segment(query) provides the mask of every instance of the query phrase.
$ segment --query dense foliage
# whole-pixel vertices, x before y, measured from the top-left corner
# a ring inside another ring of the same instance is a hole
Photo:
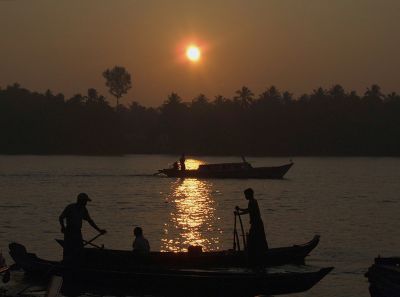
[[[354,92],[346,92],[341,86],[337,85],[328,90],[320,88],[294,99],[288,91],[282,93],[274,87],[270,87],[257,97],[246,86],[237,91],[234,98],[215,97],[213,101],[200,94],[189,103],[184,102],[176,93],[172,93],[159,108],[148,108],[134,102],[127,107],[119,105],[115,109],[94,89],[89,89],[86,95],[76,95],[66,100],[62,94],[55,95],[48,91],[44,94],[32,92],[15,84],[0,90],[0,153],[7,154],[114,154],[137,153],[167,153],[247,155],[400,155],[400,96],[395,93],[383,95],[378,85],[373,85],[361,96]]]

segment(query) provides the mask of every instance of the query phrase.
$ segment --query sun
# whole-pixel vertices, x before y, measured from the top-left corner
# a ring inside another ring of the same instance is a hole
[[[190,61],[194,62],[198,62],[200,60],[201,56],[201,52],[199,47],[195,45],[191,45],[187,47],[186,52],[186,56]]]

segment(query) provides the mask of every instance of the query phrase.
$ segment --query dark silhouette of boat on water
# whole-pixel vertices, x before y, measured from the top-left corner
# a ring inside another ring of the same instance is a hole
[[[370,295],[373,297],[400,297],[400,257],[384,258],[379,257],[375,259],[375,263],[370,267],[365,275],[367,277],[370,284]]]
[[[284,165],[271,167],[253,167],[249,162],[243,161],[245,162],[231,163],[207,164],[199,165],[198,169],[186,170],[181,170],[177,168],[168,168],[159,170],[158,174],[163,174],[168,177],[187,178],[225,178],[246,179],[250,178],[259,179],[282,179],[289,169],[293,166],[293,162]]]
[[[241,250],[235,250],[213,251],[204,252],[198,249],[188,249],[188,252],[161,252],[153,251],[144,257],[140,253],[139,255],[125,250],[116,250],[100,248],[85,248],[85,255],[92,261],[99,261],[105,265],[119,265],[134,269],[138,265],[155,265],[179,268],[237,267],[243,267],[247,266],[247,257],[245,251]],[[305,258],[318,244],[320,240],[319,235],[315,235],[313,239],[306,243],[302,244],[285,247],[271,248],[266,251],[263,264],[265,266],[274,266],[288,264],[305,264]],[[26,257],[26,249],[23,245],[16,243],[10,243],[10,254],[13,259],[17,263]],[[63,240],[57,240],[62,247],[63,245]]]
[[[64,290],[77,290],[81,292],[106,295],[147,294],[161,294],[165,296],[254,296],[260,294],[285,294],[306,291],[312,287],[331,271],[332,267],[319,269],[314,271],[288,272],[283,269],[276,271],[267,270],[254,271],[245,267],[210,267],[206,269],[200,268],[179,268],[154,262],[153,265],[146,263],[146,255],[137,255],[129,251],[118,251],[95,249],[85,249],[83,260],[78,269],[69,270],[61,262],[44,260],[31,253],[28,253],[23,245],[13,243],[9,245],[11,255],[14,260],[25,272],[30,277],[43,279],[44,276],[59,275],[64,277]]]
[[[203,253],[200,246],[195,247],[191,246],[187,252],[164,252],[152,251],[145,257],[135,254],[130,251],[103,249],[97,249],[89,248],[85,249],[86,253],[92,258],[96,258],[109,262],[115,263],[119,261],[121,265],[129,265],[133,267],[136,265],[161,265],[170,267],[187,268],[230,267],[243,267],[247,266],[247,256],[245,251],[241,250],[208,251]],[[289,264],[304,264],[306,256],[317,246],[320,240],[320,235],[315,235],[313,239],[306,243],[302,244],[285,247],[271,248],[266,251],[262,265],[265,266],[275,266]],[[57,240],[62,247],[63,245],[63,240]]]

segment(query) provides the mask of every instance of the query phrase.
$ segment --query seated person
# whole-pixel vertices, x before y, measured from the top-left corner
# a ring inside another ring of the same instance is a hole
[[[134,231],[135,239],[133,242],[133,251],[136,253],[149,253],[150,251],[150,246],[148,241],[143,235],[143,231],[141,227],[135,227]]]

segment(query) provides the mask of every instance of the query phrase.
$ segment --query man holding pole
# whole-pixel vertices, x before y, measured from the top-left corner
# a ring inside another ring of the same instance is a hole
[[[244,209],[240,208],[236,205],[236,209],[239,215],[244,214],[249,214],[250,218],[250,227],[247,246],[250,263],[254,266],[258,266],[260,262],[263,263],[263,259],[266,251],[268,248],[263,222],[261,218],[260,212],[257,200],[254,197],[254,193],[253,189],[249,188],[244,191],[245,198],[248,202],[248,208]]]
[[[81,230],[82,226],[82,221],[85,220],[95,229],[101,234],[105,234],[106,230],[99,228],[91,218],[88,211],[86,207],[87,202],[91,200],[86,193],[80,193],[77,197],[77,202],[67,206],[59,217],[59,221],[61,226],[61,232],[64,233],[64,249],[63,258],[64,262],[69,263],[75,262],[75,259],[79,260],[83,247],[83,239]],[[66,220],[66,224],[65,226],[64,220]]]

